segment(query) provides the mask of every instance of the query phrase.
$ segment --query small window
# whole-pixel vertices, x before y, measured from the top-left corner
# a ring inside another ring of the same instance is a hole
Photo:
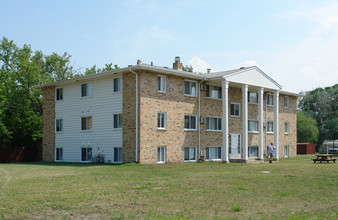
[[[92,117],[82,117],[81,120],[81,130],[83,131],[87,131],[92,129]]]
[[[166,129],[166,113],[160,112],[158,113],[157,128],[160,129]]]
[[[288,97],[284,97],[284,108],[288,108],[289,106],[289,98]]]
[[[287,122],[285,122],[285,134],[289,134],[289,123]]]
[[[165,148],[163,145],[162,147],[158,147],[157,154],[157,163],[165,163],[165,159],[166,155]]]
[[[198,148],[195,147],[184,147],[184,161],[196,161],[197,159],[196,149]]]
[[[197,96],[197,88],[196,84],[197,86],[196,82],[190,81],[185,81],[185,95],[192,96]]]
[[[113,81],[113,93],[115,93],[122,92],[123,88],[122,89],[123,85],[122,77],[116,77],[118,78],[114,78]]]
[[[253,104],[257,104],[258,102],[258,94],[253,92],[248,92],[248,102]]]
[[[120,147],[114,147],[113,150],[113,163],[122,163],[122,148]]]
[[[240,117],[240,104],[236,103],[231,103],[231,116],[234,117]]]
[[[81,84],[81,97],[88,97],[92,96],[92,83],[88,83],[84,84]]]
[[[92,148],[82,148],[81,151],[81,161],[91,161],[92,159]]]
[[[216,117],[207,117],[206,120],[206,130],[209,131],[222,131],[222,118]]]
[[[120,129],[122,128],[123,120],[123,115],[121,114],[114,114],[113,117],[113,129]]]
[[[55,128],[55,132],[63,132],[63,119],[56,119]]]
[[[62,161],[63,159],[63,148],[56,148],[56,152],[55,159],[57,161]]]
[[[248,151],[249,155],[247,156],[250,158],[257,158],[258,156],[258,146],[249,146],[248,149],[249,153]]]
[[[221,99],[222,97],[222,87],[207,85],[206,95],[207,97],[217,99]]]
[[[206,150],[206,159],[209,160],[220,160],[221,158],[221,147],[207,147]]]
[[[166,77],[164,76],[159,76],[158,75],[157,80],[158,88],[157,86],[158,92],[165,93],[166,91]]]
[[[268,121],[267,124],[267,132],[269,133],[273,133],[274,132],[273,121]]]
[[[285,146],[284,149],[284,157],[289,157],[289,146]]]
[[[274,98],[273,94],[267,94],[267,105],[269,106],[273,106],[274,104]]]
[[[56,88],[56,100],[58,101],[63,100],[63,88]]]
[[[184,128],[187,130],[194,130],[198,129],[196,127],[197,122],[196,121],[196,116],[192,115],[185,115]]]
[[[251,132],[258,132],[258,121],[256,120],[248,120],[248,131]]]

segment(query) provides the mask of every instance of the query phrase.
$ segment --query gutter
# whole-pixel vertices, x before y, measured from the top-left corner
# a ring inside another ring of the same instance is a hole
[[[138,102],[138,73],[137,73],[130,68],[129,67],[129,71],[135,74],[136,78],[136,104],[135,102],[136,106],[136,137],[135,150],[136,148],[135,157],[135,161],[137,164],[138,160],[138,131],[139,130],[138,127],[139,127],[138,116],[139,109]]]
[[[201,143],[200,145],[201,139],[201,128],[200,130],[201,122],[200,105],[201,101],[200,100],[201,84],[203,82],[206,80],[206,75],[202,81],[198,83],[199,90],[198,91],[198,146],[199,158],[200,161],[201,157]]]

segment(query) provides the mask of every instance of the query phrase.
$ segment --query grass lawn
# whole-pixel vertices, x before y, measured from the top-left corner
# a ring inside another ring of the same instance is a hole
[[[77,164],[69,163],[42,163],[0,164],[0,218],[9,219],[45,218],[58,219],[97,219],[130,218],[207,219],[274,219],[279,218],[302,219],[338,219],[338,164],[315,164],[309,159],[315,157],[311,155],[281,160],[272,164],[258,164],[188,163],[153,166],[136,164],[110,165]],[[270,171],[266,173],[261,171]]]

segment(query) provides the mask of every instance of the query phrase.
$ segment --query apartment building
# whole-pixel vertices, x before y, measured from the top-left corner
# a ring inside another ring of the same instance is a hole
[[[139,63],[124,68],[47,84],[34,86],[43,90],[43,161],[88,162],[100,160],[106,163],[116,163],[137,162],[149,164],[206,161],[237,162],[263,161],[267,145],[272,141],[276,147],[276,159],[283,157],[295,157],[297,136],[296,121],[296,106],[298,94],[283,91],[280,85],[256,66],[242,68],[219,72],[196,73],[183,71],[180,58],[176,56],[173,68],[161,67]]]

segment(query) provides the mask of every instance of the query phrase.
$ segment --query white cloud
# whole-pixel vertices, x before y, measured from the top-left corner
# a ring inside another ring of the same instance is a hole
[[[190,64],[193,68],[193,71],[196,72],[206,73],[208,68],[212,69],[209,64],[205,61],[198,57],[196,57],[194,56],[189,62],[189,66]]]
[[[260,65],[256,62],[258,61],[252,60],[247,60],[242,62],[237,66],[235,68],[241,67],[245,67],[256,66],[260,68]]]

